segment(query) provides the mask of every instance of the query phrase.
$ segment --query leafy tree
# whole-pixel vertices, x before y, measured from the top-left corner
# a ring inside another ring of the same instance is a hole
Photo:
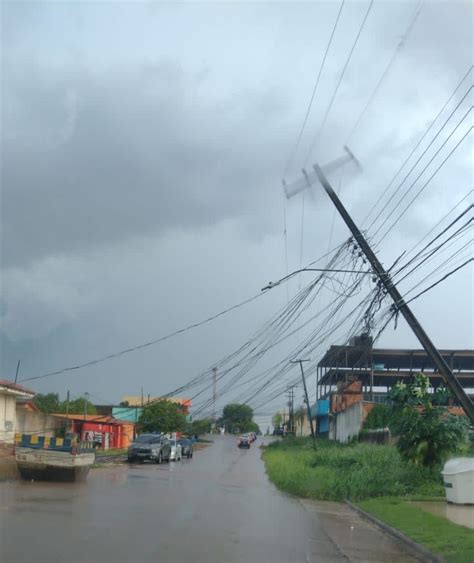
[[[61,402],[58,406],[58,410],[55,412],[66,414],[64,413],[75,414],[84,414],[84,412],[87,414],[97,414],[97,410],[95,406],[88,400],[83,397],[80,397],[69,401],[69,406],[66,401]]]
[[[186,416],[180,412],[180,405],[166,400],[162,400],[148,404],[144,407],[138,421],[141,432],[159,432],[163,433],[178,432],[184,431],[186,427]]]
[[[368,414],[364,422],[363,430],[369,430],[380,429],[390,427],[390,424],[392,416],[392,408],[388,405],[380,404],[376,404]]]
[[[447,392],[444,388],[429,394],[429,378],[422,374],[417,374],[414,379],[413,383],[408,385],[402,382],[397,383],[388,395],[388,399],[392,401],[392,414],[390,418],[390,429],[398,438],[397,447],[403,457],[418,465],[433,467],[445,461],[449,455],[462,450],[467,445],[468,439],[469,423],[466,417],[450,414],[445,407],[439,405],[446,403]]]
[[[195,420],[188,424],[187,429],[188,434],[193,435],[199,436],[203,434],[209,434],[211,431],[212,421],[208,419],[204,419],[200,420]]]
[[[306,414],[306,409],[302,406],[295,411],[294,416],[296,423],[300,428],[300,434],[302,437],[304,421],[307,413]]]
[[[221,418],[218,422],[218,426],[225,426],[226,430],[231,433],[248,432],[256,432],[260,433],[260,430],[258,426],[253,420],[253,410],[248,405],[236,403],[232,403],[225,406],[223,410],[223,414]]]
[[[59,412],[58,409],[60,404],[59,397],[58,393],[51,393],[45,394],[37,393],[33,399],[33,403],[44,413],[50,414]]]
[[[274,428],[280,428],[282,424],[283,420],[283,417],[281,413],[279,412],[278,412],[274,414],[272,418],[272,424]]]

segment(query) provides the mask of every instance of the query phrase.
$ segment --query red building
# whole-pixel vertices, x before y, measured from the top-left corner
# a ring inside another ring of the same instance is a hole
[[[95,443],[97,448],[107,450],[107,449],[124,448],[128,447],[133,440],[134,434],[134,423],[132,422],[119,420],[111,416],[70,414],[55,414],[53,416],[66,421],[66,432],[77,435],[81,441],[90,441]]]

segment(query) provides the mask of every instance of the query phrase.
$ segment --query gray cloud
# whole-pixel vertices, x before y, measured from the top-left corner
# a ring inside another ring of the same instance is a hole
[[[300,125],[337,7],[334,3],[289,3],[265,4],[117,4],[5,4],[2,74],[2,305],[2,367],[7,378],[21,356],[24,375],[34,375],[162,335],[256,293],[263,284],[285,273],[280,175]],[[426,2],[411,34],[350,145],[363,162],[363,173],[356,178],[343,177],[341,197],[359,222],[470,65],[472,40],[470,3]],[[76,377],[41,381],[37,388],[95,392],[112,400],[143,385],[153,394],[166,391],[237,347],[286,300],[284,289],[260,304],[196,333],[138,355],[78,373]],[[324,162],[339,154],[345,140],[411,18],[416,3],[376,2],[311,162]],[[381,257],[387,265],[425,233],[471,186],[470,143],[445,168],[380,248]],[[367,4],[348,2],[300,148],[290,169],[289,179],[298,177],[311,141],[322,117]],[[456,318],[457,334],[433,318],[431,297],[416,306],[437,342],[444,346],[472,346],[472,277],[466,274],[436,294],[445,319]],[[306,199],[303,262],[311,260],[348,235],[345,227],[337,217],[330,242],[333,208],[317,188]],[[290,271],[299,267],[301,198],[286,203]],[[387,345],[417,346],[404,326],[387,336]],[[296,292],[298,279],[289,286]]]

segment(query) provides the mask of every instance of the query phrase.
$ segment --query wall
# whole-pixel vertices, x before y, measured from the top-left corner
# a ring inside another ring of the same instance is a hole
[[[304,418],[301,422],[298,417],[295,417],[295,432],[296,436],[311,436],[311,429],[308,417],[306,414]]]
[[[362,426],[363,418],[363,411],[362,402],[358,402],[350,406],[344,410],[334,414],[330,422],[330,439],[336,440],[344,443],[349,441],[353,436],[357,437]]]
[[[38,434],[43,436],[52,437],[56,436],[55,432],[62,426],[62,421],[55,417],[41,412],[36,412],[21,408],[17,408],[16,413],[16,420],[15,433],[26,434]]]
[[[117,419],[134,423],[139,419],[143,409],[139,407],[113,407],[112,412],[112,416]]]
[[[16,408],[16,398],[14,394],[0,393],[0,443],[13,443],[14,441],[16,414],[15,410]]]

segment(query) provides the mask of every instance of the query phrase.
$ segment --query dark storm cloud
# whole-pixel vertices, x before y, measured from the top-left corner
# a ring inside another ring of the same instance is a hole
[[[141,65],[137,68],[98,73],[79,71],[56,75],[43,69],[25,69],[9,72],[9,95],[15,98],[11,105],[14,121],[6,116],[7,128],[4,145],[3,198],[4,237],[3,266],[22,264],[51,254],[80,251],[89,246],[142,234],[162,232],[170,228],[189,229],[217,223],[229,217],[241,215],[265,194],[267,187],[264,181],[269,168],[276,165],[278,147],[274,145],[266,155],[261,130],[267,135],[278,126],[270,121],[283,106],[276,93],[264,93],[265,103],[258,97],[199,100],[199,87],[202,77],[189,76],[177,64],[166,62],[159,65]]]

